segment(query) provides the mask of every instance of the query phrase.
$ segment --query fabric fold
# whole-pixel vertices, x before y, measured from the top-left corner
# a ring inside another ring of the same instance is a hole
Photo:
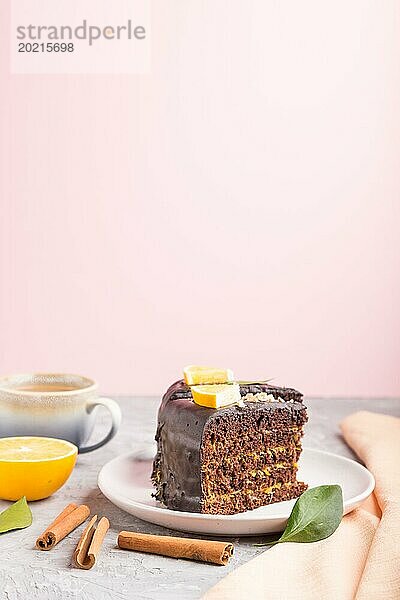
[[[377,414],[368,412],[360,412],[346,418],[342,423],[341,427],[344,438],[348,444],[356,453],[374,475],[376,481],[375,494],[382,516],[375,535],[370,546],[366,564],[362,575],[357,594],[357,600],[365,600],[375,598],[379,598],[383,600],[400,599],[400,419],[386,415]]]

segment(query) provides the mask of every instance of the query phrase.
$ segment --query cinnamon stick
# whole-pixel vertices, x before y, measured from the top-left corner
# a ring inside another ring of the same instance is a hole
[[[231,543],[225,542],[183,538],[175,537],[144,534],[126,531],[120,531],[117,541],[119,548],[151,553],[178,558],[183,558],[221,565],[226,565],[233,554],[234,548]]]
[[[41,550],[44,549],[47,543],[47,535],[51,529],[61,521],[78,506],[74,503],[69,503],[63,510],[54,520],[47,528],[38,538],[36,541],[36,548]]]
[[[86,520],[90,513],[89,508],[85,505],[78,506],[72,502],[64,508],[64,509],[40,536],[36,539],[36,548],[40,550],[50,550],[60,541],[65,538],[68,534]]]
[[[77,567],[83,569],[91,569],[95,564],[104,538],[109,528],[109,522],[106,517],[102,517],[96,527],[97,515],[94,515],[83,532],[74,553],[74,562]]]

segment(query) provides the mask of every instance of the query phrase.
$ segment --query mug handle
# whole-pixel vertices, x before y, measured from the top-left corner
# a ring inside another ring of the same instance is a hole
[[[89,414],[91,413],[96,406],[103,406],[107,408],[111,414],[112,423],[109,431],[105,437],[101,441],[89,446],[79,447],[79,454],[90,452],[103,446],[114,437],[117,432],[121,422],[121,410],[118,404],[114,400],[107,398],[96,398],[87,402],[86,409]]]

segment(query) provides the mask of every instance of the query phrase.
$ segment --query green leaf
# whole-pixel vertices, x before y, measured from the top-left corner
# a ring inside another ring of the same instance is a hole
[[[318,541],[326,538],[333,534],[340,524],[343,514],[343,499],[341,487],[338,485],[322,485],[305,491],[297,500],[293,508],[285,529],[277,543],[288,542],[295,542],[308,543]]]
[[[339,525],[343,515],[343,501],[342,490],[339,485],[324,485],[306,490],[297,500],[292,510],[285,529],[283,533],[277,540],[273,533],[263,543],[255,544],[255,546],[271,546],[278,543],[289,542],[308,543],[318,541],[326,538],[333,534]]]
[[[32,522],[32,514],[25,497],[22,498],[10,506],[0,514],[0,534],[11,530],[20,529],[30,526]]]

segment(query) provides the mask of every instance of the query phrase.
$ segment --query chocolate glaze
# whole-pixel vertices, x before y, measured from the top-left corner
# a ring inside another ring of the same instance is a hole
[[[248,393],[268,392],[276,398],[281,397],[284,402],[270,402],[245,403],[244,408],[234,405],[221,409],[212,409],[200,406],[193,402],[190,388],[182,379],[172,384],[163,397],[158,414],[158,424],[155,438],[157,442],[157,453],[154,461],[152,477],[156,490],[155,497],[171,509],[192,512],[201,512],[201,452],[203,433],[208,423],[222,416],[231,417],[243,411],[259,412],[266,420],[270,419],[276,411],[289,411],[291,420],[302,425],[306,420],[302,394],[295,389],[272,386],[265,384],[249,384],[240,386],[241,395],[244,396]]]

